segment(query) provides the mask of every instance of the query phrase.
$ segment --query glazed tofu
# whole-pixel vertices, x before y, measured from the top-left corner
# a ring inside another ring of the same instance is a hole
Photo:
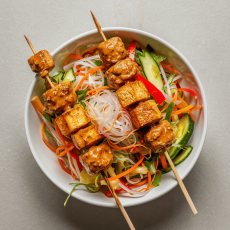
[[[85,168],[88,173],[88,174],[93,175],[97,174],[102,171],[108,168],[112,164],[114,157],[111,151],[111,150],[110,146],[106,143],[102,143],[101,145],[95,146],[90,147],[88,151],[80,156],[80,160],[82,164]]]
[[[42,99],[43,97],[45,107],[51,112],[54,113],[58,112],[62,112],[71,108],[72,105],[76,103],[77,99],[77,96],[72,86],[72,83],[69,81],[67,81],[57,85],[44,93],[42,96]]]
[[[55,66],[54,61],[52,57],[48,51],[46,50],[41,50],[28,59],[28,62],[33,72],[38,73],[42,76],[40,77],[45,77],[54,67]]]
[[[130,58],[126,58],[126,59],[119,61],[114,65],[109,68],[106,73],[107,81],[110,87],[116,88],[117,89],[121,87],[123,85],[128,82],[135,81],[137,78],[139,74],[139,68],[137,63],[133,62]]]
[[[150,95],[143,82],[141,81],[137,81],[133,82],[130,82],[119,88],[116,92],[118,96],[120,102],[122,106],[123,107],[125,108],[136,103],[144,101],[149,99],[150,97]]]
[[[152,151],[156,153],[161,151],[171,146],[175,138],[174,132],[172,127],[168,121],[166,120],[162,120],[164,121],[160,121],[159,124],[153,125],[149,130],[144,136],[144,139],[149,146],[152,150]]]
[[[157,105],[154,100],[150,100],[143,102],[138,105],[133,109],[130,112],[131,119],[135,129],[138,129],[145,126],[149,126],[159,121],[162,117],[161,113],[157,106]]]
[[[117,37],[113,37],[103,42],[98,45],[99,54],[104,66],[108,67],[116,63],[121,60],[125,59],[128,55],[128,51],[125,48],[124,44],[121,39],[122,38]]]
[[[59,128],[62,134],[66,136],[73,133],[78,130],[85,127],[90,123],[90,119],[86,114],[84,108],[80,105],[78,104],[73,108],[65,112],[56,118],[55,121]]]
[[[93,145],[97,144],[99,141],[103,140],[104,136],[100,134],[99,135],[98,128],[95,124],[87,127],[78,131],[77,133],[72,135],[71,137],[76,147],[77,148],[79,149],[88,148]]]

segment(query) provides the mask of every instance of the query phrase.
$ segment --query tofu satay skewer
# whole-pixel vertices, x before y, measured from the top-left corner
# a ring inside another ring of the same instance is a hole
[[[33,53],[36,54],[36,52],[32,44],[26,36],[24,35],[25,38]],[[51,88],[55,87],[54,86],[50,79],[48,74],[44,77],[46,77],[46,79],[49,83]]]
[[[120,209],[129,226],[131,230],[135,230],[135,228],[126,211],[120,201],[118,197],[110,184],[106,175],[103,170],[101,173],[104,178],[104,179],[106,182],[110,191],[112,194],[116,202],[116,203]],[[107,40],[102,30],[100,25],[92,12],[93,11],[90,11],[96,26],[101,35],[105,42]]]

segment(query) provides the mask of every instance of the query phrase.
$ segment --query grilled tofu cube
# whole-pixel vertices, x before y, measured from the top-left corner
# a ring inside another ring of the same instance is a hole
[[[104,138],[105,137],[98,132],[98,128],[95,124],[87,127],[78,131],[77,133],[72,135],[71,137],[76,147],[76,148],[80,149],[87,148],[91,146],[96,144]]]
[[[151,126],[151,127],[148,132],[144,135],[144,139],[149,146],[152,150],[152,151],[156,153],[161,151],[162,150],[171,146],[175,138],[174,132],[172,127],[168,121],[166,120],[162,120],[164,121],[160,121],[159,124]]]
[[[76,103],[77,99],[77,96],[72,86],[72,83],[69,81],[67,81],[57,85],[44,93],[42,96],[46,108],[51,112],[62,112],[62,111],[70,109],[72,105]]]
[[[125,59],[128,55],[128,51],[125,48],[125,46],[120,37],[113,37],[103,42],[98,45],[99,54],[104,66],[108,67],[116,63],[121,60]]]
[[[65,112],[56,118],[55,121],[59,128],[62,134],[66,136],[80,129],[85,127],[90,123],[90,119],[86,114],[84,108],[80,105],[78,104],[73,108]]]
[[[119,88],[126,83],[136,80],[139,74],[139,71],[138,64],[134,62],[129,58],[126,58],[126,59],[119,61],[114,65],[109,68],[106,73],[107,81],[110,87],[116,88],[117,89]]]
[[[88,174],[92,175],[97,174],[101,171],[107,169],[112,164],[114,157],[111,151],[111,150],[110,146],[106,143],[102,143],[101,145],[95,146],[90,147],[88,151],[80,156],[80,160],[82,164],[85,168],[88,173]]]
[[[134,81],[136,82],[131,82],[126,84],[117,90],[116,92],[118,96],[120,102],[122,106],[123,107],[125,108],[135,103],[141,102],[149,99],[150,97],[150,95],[143,82],[141,81]]]
[[[157,105],[154,100],[149,100],[144,102],[143,102],[138,105],[133,109],[130,111],[130,115],[132,120],[133,126],[134,124],[135,129],[138,129],[142,127],[151,125],[159,121],[162,117],[161,113],[157,106]]]
[[[52,57],[48,51],[46,50],[41,50],[28,59],[28,62],[33,72],[38,73],[42,76],[40,77],[45,77],[54,67],[55,66],[54,61]]]

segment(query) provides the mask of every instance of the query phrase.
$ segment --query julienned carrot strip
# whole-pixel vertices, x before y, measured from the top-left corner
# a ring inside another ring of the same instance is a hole
[[[75,75],[80,75],[85,76],[85,73],[82,73],[77,71],[76,73],[75,71]]]
[[[189,111],[192,112],[199,109],[204,108],[202,107],[204,106],[200,105],[196,107],[194,107],[194,108]]]
[[[59,151],[65,148],[68,148],[74,146],[73,142],[70,143],[66,145],[62,146],[61,146],[56,149],[56,153],[57,155],[61,152]]]
[[[130,186],[131,188],[134,187],[138,187],[142,185],[143,185],[148,182],[148,178],[145,179],[138,183],[134,184]]]
[[[43,130],[44,132],[44,124],[45,126],[44,120],[41,127],[41,132],[42,138],[45,143],[52,151],[56,152],[56,148],[55,148],[51,145],[49,143],[45,138],[44,134]]]
[[[168,167],[166,160],[163,154],[161,153],[159,153],[162,166],[165,171]]]
[[[76,176],[72,170],[71,169],[71,174],[74,179],[76,178]]]
[[[138,162],[133,166],[124,172],[113,177],[108,178],[109,181],[114,181],[112,180],[118,179],[124,176],[129,173],[136,168],[137,168],[138,165],[143,161],[144,157],[145,156],[141,156]]]
[[[67,148],[67,149],[60,153],[59,153],[56,151],[57,156],[59,157],[63,157],[67,152],[71,151],[74,147],[74,145],[71,146]]]
[[[176,70],[170,66],[163,64],[161,64],[164,69],[168,69],[175,73],[177,76],[179,74],[177,70]]]
[[[147,188],[151,186],[151,174],[148,170],[147,174],[148,176],[148,187]]]
[[[66,172],[71,175],[71,171],[69,169],[65,168],[65,167],[61,159],[58,158],[58,161],[62,169]]]
[[[105,68],[105,66],[101,65],[103,66],[99,66],[95,68],[94,68],[89,71],[88,72],[81,80],[75,89],[75,91],[78,90],[84,81],[85,80],[89,77],[89,74],[94,74],[97,70]]]
[[[66,145],[65,141],[70,142],[72,142],[72,140],[68,138],[61,134],[61,132],[57,124],[56,123],[55,121],[55,125],[57,133],[64,145]]]
[[[124,150],[136,147],[142,146],[144,145],[138,144],[137,144],[125,147],[121,147],[115,144],[108,139],[107,140],[109,145],[115,149],[120,150]]]
[[[168,66],[172,66],[173,65],[165,61],[162,61],[161,64],[168,65]]]
[[[162,112],[166,110],[169,104],[167,103],[159,110]]]
[[[186,113],[191,112],[189,111],[193,108],[193,104],[190,105],[182,109],[176,111],[171,114],[173,115],[177,115],[181,113]]]
[[[68,62],[70,59],[71,58],[75,58],[79,60],[84,58],[83,57],[73,54],[71,54],[67,56],[63,64],[63,66],[66,66]]]
[[[188,106],[188,105],[182,98],[181,99],[179,95],[177,95],[177,99],[182,102],[176,106],[180,109],[182,109]],[[190,117],[192,120],[192,121],[196,120],[194,118],[194,114],[193,116],[192,112],[189,112]]]
[[[40,100],[36,95],[33,99],[30,100],[32,101],[30,101],[33,106],[35,110],[42,114],[43,114],[43,111],[44,107]]]
[[[178,88],[177,91],[183,91],[191,93],[194,97],[196,100],[197,98],[197,94],[193,91],[189,89],[185,88]]]
[[[85,68],[83,68],[76,66],[76,69],[79,71],[85,71]]]
[[[88,90],[87,95],[88,95],[102,89],[109,89],[113,87],[107,86],[103,86],[89,91]]]

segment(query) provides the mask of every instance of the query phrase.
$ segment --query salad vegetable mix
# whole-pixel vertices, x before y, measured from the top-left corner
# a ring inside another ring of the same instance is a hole
[[[108,187],[100,172],[103,170],[107,175],[111,185],[117,194],[121,196],[138,197],[146,195],[154,188],[160,185],[162,174],[170,172],[171,169],[164,155],[164,151],[168,150],[170,156],[176,166],[183,162],[192,151],[193,147],[187,144],[193,132],[195,120],[193,111],[201,109],[202,105],[195,106],[186,102],[188,96],[192,95],[196,104],[198,97],[193,87],[184,88],[179,85],[184,76],[173,65],[168,62],[167,58],[155,52],[154,47],[147,45],[145,49],[136,40],[130,43],[127,51],[120,38],[112,38],[100,44],[93,44],[77,47],[74,53],[67,55],[63,61],[63,70],[55,72],[51,78],[54,88],[48,89],[49,85],[45,84],[43,97],[43,104],[37,95],[30,101],[42,120],[41,129],[41,136],[44,142],[56,155],[59,163],[64,172],[69,174],[77,183],[69,183],[73,187],[64,205],[77,187],[85,187],[89,193],[102,192],[106,190],[101,187]],[[112,197],[109,188],[105,193],[105,197]],[[114,45],[113,51],[107,47]]]

